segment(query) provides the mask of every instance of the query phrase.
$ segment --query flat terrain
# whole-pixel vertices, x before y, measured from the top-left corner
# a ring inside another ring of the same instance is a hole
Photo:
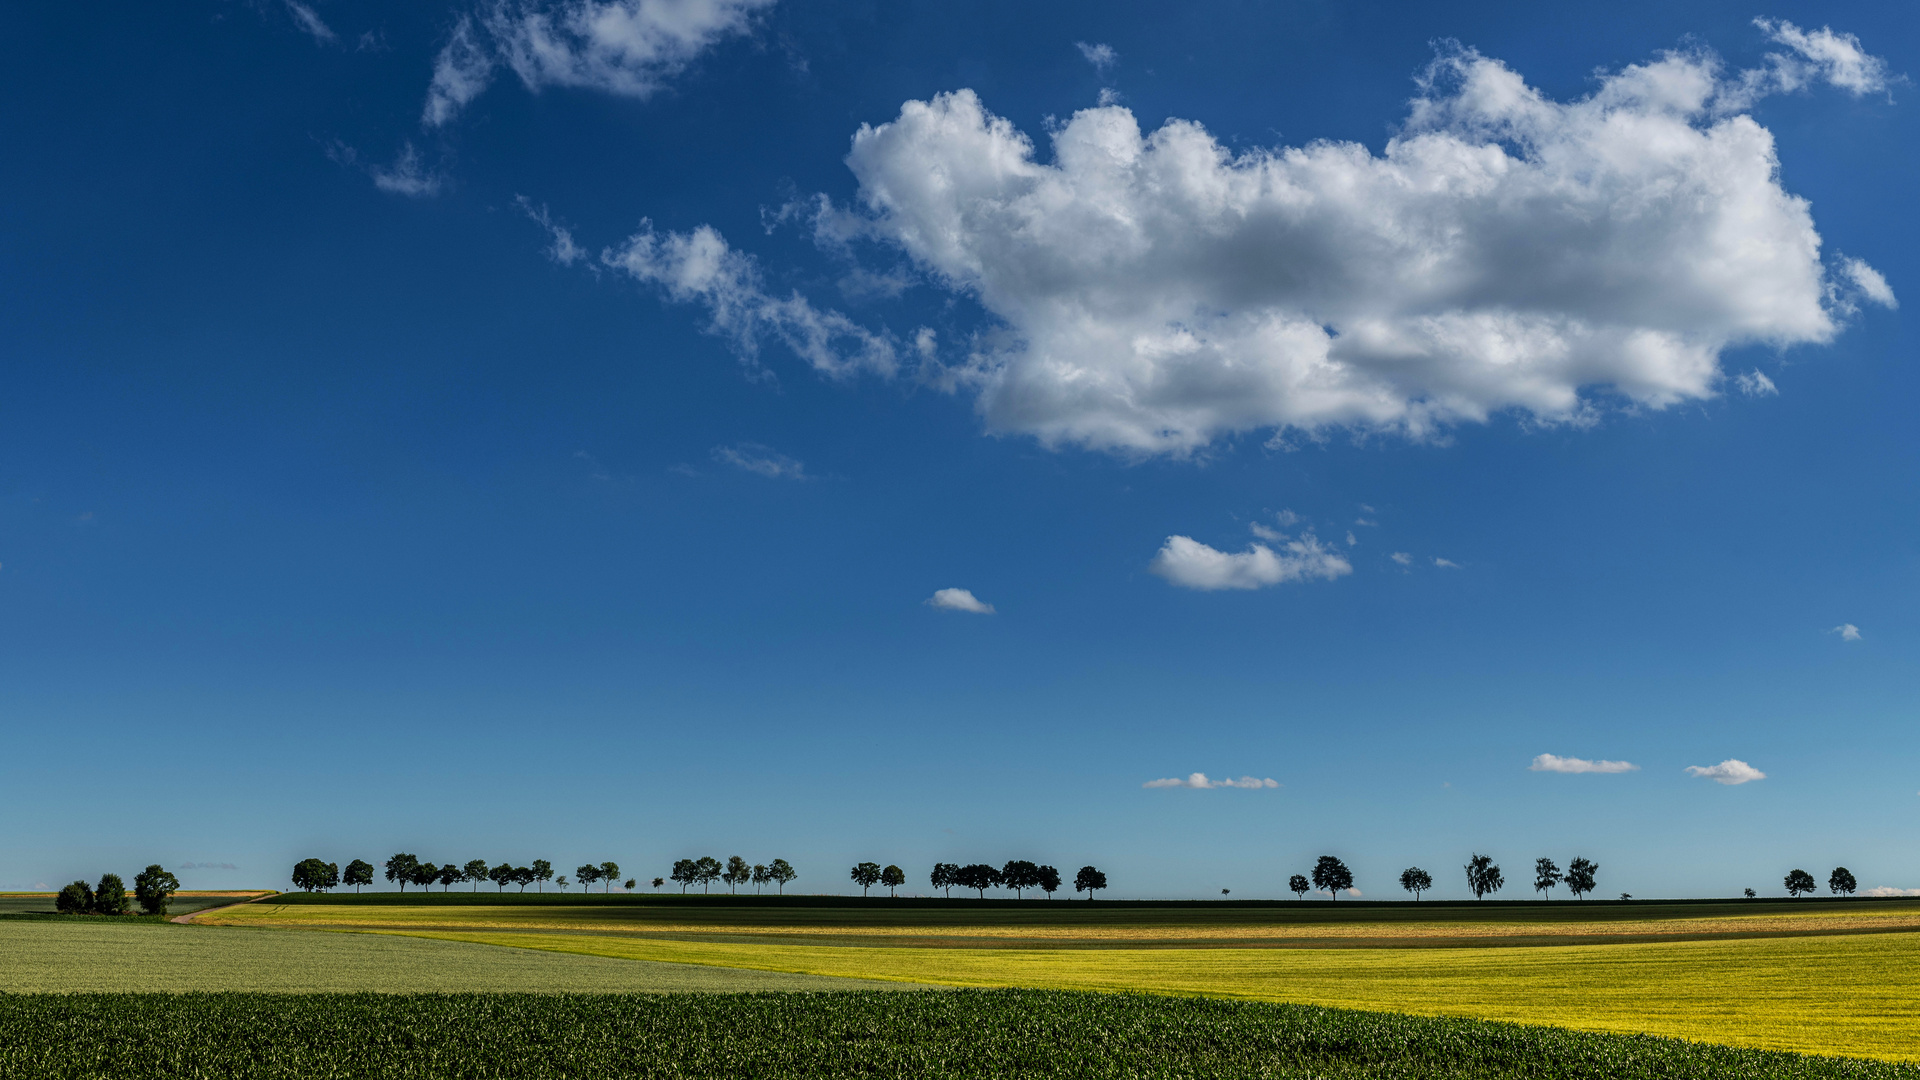
[[[935,994],[573,995],[206,995],[0,996],[0,1080],[173,1076],[202,1080],[308,1078],[686,1078],[985,1078],[1184,1077],[1199,1080],[1577,1080],[1920,1080],[1920,1066],[1789,1055],[1643,1037],[1221,1000],[1027,991],[959,991]]]
[[[1482,905],[1143,905],[1078,903],[978,905],[819,903],[780,905],[670,903],[524,903],[436,902],[262,902],[207,915],[212,922],[354,930],[588,955],[962,986],[1010,986],[1214,996],[1557,1025],[1593,1031],[1642,1032],[1743,1046],[1920,1061],[1920,904],[1906,902]]]
[[[138,991],[375,992],[627,992],[867,989],[908,988],[902,985],[745,969],[630,960],[393,936],[328,934],[266,929],[216,929],[142,921],[123,925],[101,921],[0,921],[0,993],[54,993]]]
[[[271,895],[264,891],[228,892],[195,891],[175,894],[170,904],[170,914],[178,915],[234,903],[253,897]],[[56,911],[55,902],[56,894],[52,892],[13,892],[0,894],[0,915],[40,913],[52,913]]]

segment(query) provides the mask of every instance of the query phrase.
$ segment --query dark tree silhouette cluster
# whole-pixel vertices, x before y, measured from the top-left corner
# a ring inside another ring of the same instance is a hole
[[[134,891],[130,900],[124,881],[118,874],[104,873],[98,883],[91,886],[84,880],[77,880],[65,886],[56,894],[55,905],[57,911],[65,914],[87,914],[117,916],[130,913],[133,903],[137,902],[144,914],[165,916],[171,899],[180,887],[177,878],[158,864],[152,864],[136,876]]]
[[[724,865],[712,856],[675,860],[670,875],[672,882],[680,885],[684,894],[689,886],[700,885],[706,893],[713,882],[720,881],[728,885],[730,892],[736,892],[740,885],[753,884],[757,891],[767,885],[775,885],[782,894],[786,884],[798,876],[788,861],[778,857],[765,864],[749,864],[740,856],[734,855]],[[652,882],[657,889],[662,883],[660,878]]]

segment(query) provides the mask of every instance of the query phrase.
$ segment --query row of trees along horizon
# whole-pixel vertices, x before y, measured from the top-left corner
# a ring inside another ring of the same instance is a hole
[[[102,875],[97,885],[91,886],[84,880],[77,880],[63,887],[55,898],[56,911],[64,914],[125,915],[130,913],[131,907],[124,881],[118,874],[107,873]],[[158,864],[152,864],[136,876],[133,899],[145,914],[163,916],[168,913],[171,897],[181,888],[177,878]]]
[[[507,885],[540,887],[550,880],[564,891],[577,883],[584,892],[601,882],[609,893],[616,884],[631,892],[641,883],[635,878],[620,881],[621,867],[613,861],[578,866],[571,881],[542,858],[520,868],[506,861],[492,866],[484,860],[439,865],[399,852],[384,862],[385,879],[401,887],[443,885],[443,892],[462,882],[493,882],[501,892]],[[988,888],[1005,888],[1020,897],[1026,889],[1039,889],[1050,898],[1064,881],[1055,867],[1024,860],[1012,860],[1002,865],[936,863],[929,876],[929,884],[950,898],[952,888],[974,889],[981,899]],[[669,878],[653,877],[649,882],[656,890],[671,880],[685,891],[696,884],[705,892],[718,880],[735,893],[742,886],[783,888],[799,876],[790,863],[777,857],[766,864],[751,864],[736,854],[723,863],[712,857],[675,860]],[[342,874],[337,865],[309,857],[294,866],[292,884],[306,891],[326,891],[344,884],[356,888],[375,883],[376,866],[355,858]],[[1549,900],[1553,889],[1563,884],[1579,900],[1595,890],[1599,865],[1582,857],[1573,858],[1564,871],[1549,857],[1535,859],[1533,889]],[[1313,890],[1335,897],[1355,887],[1354,874],[1338,856],[1320,856],[1310,875],[1292,874],[1287,887],[1300,899]],[[1469,892],[1478,900],[1502,890],[1507,883],[1502,868],[1489,857],[1474,852],[1464,869]],[[893,897],[908,879],[901,867],[861,861],[849,873],[866,895],[873,886],[886,886]],[[1417,900],[1434,886],[1431,873],[1417,866],[1404,869],[1397,881]],[[1085,892],[1089,900],[1108,886],[1105,873],[1086,865],[1075,874],[1074,892]],[[1782,882],[1790,897],[1817,892],[1816,879],[1802,869],[1793,869]],[[61,892],[85,893],[90,910],[96,895],[109,893],[109,879],[119,890],[124,908],[124,887],[116,875],[107,875],[96,891],[77,881]],[[1846,867],[1838,867],[1829,875],[1828,888],[1836,895],[1853,895],[1858,881]],[[1744,896],[1755,899],[1757,891],[1746,887]]]

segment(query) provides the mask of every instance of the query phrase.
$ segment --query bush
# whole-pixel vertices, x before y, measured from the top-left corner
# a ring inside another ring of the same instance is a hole
[[[94,893],[85,881],[75,881],[62,888],[56,898],[56,908],[59,912],[67,914],[86,914],[92,911],[94,903]]]
[[[128,895],[122,879],[116,874],[108,873],[103,876],[94,891],[93,900],[93,912],[97,914],[118,916],[126,914],[129,908]]]

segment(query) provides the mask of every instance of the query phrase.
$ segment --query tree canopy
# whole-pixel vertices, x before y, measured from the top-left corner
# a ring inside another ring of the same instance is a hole
[[[373,884],[375,867],[363,860],[355,859],[350,862],[343,873],[343,883],[352,886],[358,891],[361,886]]]
[[[1074,883],[1076,892],[1085,891],[1089,900],[1093,899],[1093,892],[1107,888],[1108,884],[1106,874],[1091,865],[1080,868],[1076,875]]]
[[[1802,869],[1793,869],[1785,876],[1784,887],[1790,896],[1796,896],[1813,893],[1818,887],[1812,875]]]
[[[785,884],[790,882],[796,878],[797,874],[793,867],[784,858],[776,858],[768,864],[768,878],[779,886],[779,891],[783,893]]]
[[[881,871],[880,883],[888,887],[890,891],[890,896],[897,896],[897,887],[906,883],[906,876],[899,866],[890,864]]]
[[[729,886],[730,892],[737,892],[738,885],[747,884],[752,880],[752,868],[743,857],[736,855],[728,859],[721,879]]]
[[[1354,879],[1350,870],[1339,858],[1329,855],[1323,855],[1318,858],[1312,873],[1312,882],[1316,888],[1329,892],[1336,901],[1339,892],[1353,888]]]
[[[1308,878],[1301,874],[1293,874],[1289,880],[1289,889],[1296,894],[1297,898],[1303,898],[1305,894],[1311,890],[1312,886]]]
[[[150,915],[166,915],[171,897],[180,887],[179,881],[173,874],[157,864],[152,864],[135,877],[135,896],[144,911]],[[369,864],[367,871],[370,877],[372,868]]]
[[[864,897],[871,886],[880,882],[882,874],[882,868],[875,862],[862,862],[855,865],[851,870],[851,877],[854,882],[862,887]]]
[[[1576,857],[1570,863],[1564,877],[1564,881],[1570,892],[1580,899],[1595,889],[1598,864],[1582,857]]]
[[[1533,889],[1550,899],[1550,891],[1563,880],[1561,871],[1551,858],[1541,857],[1536,860],[1536,871]]]
[[[1837,895],[1843,894],[1852,895],[1858,888],[1856,878],[1846,867],[1838,867],[1831,873],[1828,884],[1831,892]]]
[[[1418,901],[1421,893],[1432,888],[1432,878],[1428,872],[1418,867],[1410,867],[1401,873],[1399,880],[1403,890],[1413,893]]]
[[[291,880],[294,885],[304,891],[313,892],[324,892],[338,885],[340,876],[337,864],[328,863],[316,858],[308,858],[296,864],[292,871]]]
[[[386,880],[397,883],[403,893],[407,884],[414,881],[414,872],[419,864],[418,860],[413,854],[399,853],[390,857],[384,864]]]
[[[93,911],[97,914],[118,916],[126,914],[129,906],[128,896],[123,881],[117,874],[108,873],[103,875],[94,891]]]
[[[1500,867],[1492,861],[1491,857],[1474,853],[1465,867],[1469,890],[1478,899],[1483,899],[1485,895],[1498,891],[1504,886],[1504,878]]]

